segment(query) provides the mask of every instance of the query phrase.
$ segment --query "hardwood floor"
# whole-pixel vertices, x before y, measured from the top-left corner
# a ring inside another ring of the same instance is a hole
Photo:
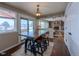
[[[63,41],[59,40],[53,40],[54,42],[54,46],[52,50],[51,56],[70,56],[70,54],[67,47]]]
[[[58,40],[54,39],[53,40],[54,45],[51,47],[53,47],[51,51],[53,52],[50,52],[50,57],[51,56],[70,56],[70,54],[68,50],[66,45],[65,44],[62,40]],[[11,54],[18,49],[21,49],[19,48],[23,45],[18,45],[18,46],[11,49],[5,52],[7,52],[7,55],[10,55]],[[48,55],[49,53],[47,52],[46,54]],[[23,48],[22,49],[24,52]],[[49,50],[49,49],[48,48],[48,50]],[[22,51],[21,50],[21,52],[22,52]]]

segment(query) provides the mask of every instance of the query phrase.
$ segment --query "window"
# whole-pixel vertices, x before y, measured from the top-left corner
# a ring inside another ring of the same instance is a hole
[[[33,21],[29,20],[25,18],[21,18],[21,34],[24,35],[30,36],[34,36],[34,32],[33,25]],[[22,36],[21,39],[22,40],[25,38]]]
[[[43,34],[44,33],[48,30],[48,22],[46,21],[39,21],[39,35]]]
[[[3,18],[0,17],[0,32],[13,31],[14,31],[14,20],[13,19]]]
[[[22,18],[21,19],[21,34],[24,35],[28,35],[28,19]],[[21,40],[25,40],[23,39],[27,37],[21,36]]]
[[[28,34],[28,30],[27,19],[21,19],[21,34],[27,35]]]
[[[48,27],[48,22],[46,21],[39,21],[39,29],[47,29]]]
[[[0,33],[7,32],[11,32],[16,30],[15,23],[15,13],[12,11],[1,8],[0,11]]]
[[[30,21],[29,19],[29,36],[34,36],[34,32],[33,25],[33,21]]]
[[[27,29],[27,20],[23,20],[22,18],[21,23],[21,29]]]

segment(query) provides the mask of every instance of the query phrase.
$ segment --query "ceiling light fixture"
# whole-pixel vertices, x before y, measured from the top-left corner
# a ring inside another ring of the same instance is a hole
[[[36,17],[39,17],[41,15],[39,11],[39,5],[37,5],[37,8]]]

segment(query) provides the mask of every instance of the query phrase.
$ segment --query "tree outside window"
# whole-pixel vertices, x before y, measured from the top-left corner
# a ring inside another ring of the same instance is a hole
[[[9,23],[5,21],[6,22],[4,22],[0,25],[4,26],[4,30],[8,30],[9,26],[10,27]]]

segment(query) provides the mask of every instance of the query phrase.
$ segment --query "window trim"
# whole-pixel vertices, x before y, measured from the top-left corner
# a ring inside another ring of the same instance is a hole
[[[2,32],[0,32],[0,34],[5,33],[13,32],[17,32],[15,25],[17,25],[15,23],[15,19],[17,18],[12,18],[4,17],[0,16],[0,18],[9,19],[13,19],[14,21],[14,29],[16,30],[9,30]]]

